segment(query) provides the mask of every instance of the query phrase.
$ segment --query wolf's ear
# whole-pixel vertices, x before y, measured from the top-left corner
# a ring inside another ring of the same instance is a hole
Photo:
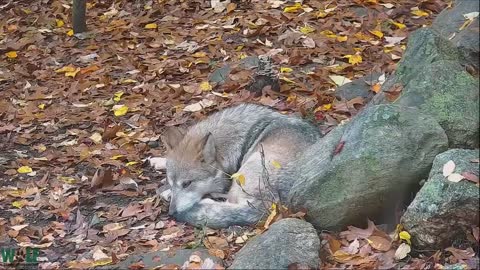
[[[208,164],[212,164],[216,162],[216,148],[214,139],[212,134],[210,132],[200,141],[199,145],[204,147],[201,147],[201,152],[202,160]]]
[[[186,133],[186,129],[178,127],[169,127],[164,133],[162,137],[161,138],[168,151],[172,150],[175,146],[177,146],[184,137]]]

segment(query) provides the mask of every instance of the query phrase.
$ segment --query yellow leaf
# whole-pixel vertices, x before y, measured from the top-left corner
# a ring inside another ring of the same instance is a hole
[[[354,36],[361,41],[368,41],[372,40],[372,37],[363,33],[364,32],[359,32],[354,35]]]
[[[16,201],[12,202],[12,206],[16,207],[17,208],[22,208],[26,203],[26,201],[24,200],[20,201]]]
[[[93,262],[92,266],[102,266],[110,264],[113,262],[112,259],[113,258],[103,258],[98,260],[97,260]]]
[[[74,34],[74,33],[73,29],[71,29],[66,33],[68,37],[69,36],[73,36]]]
[[[332,108],[332,104],[330,102],[329,104],[325,104],[321,106],[322,110],[326,111],[331,109]]]
[[[133,79],[123,79],[121,82],[121,84],[123,84],[136,83],[137,81]]]
[[[64,26],[64,21],[59,19],[56,19],[56,25],[57,27],[61,27]]]
[[[424,16],[426,17],[430,15],[430,14],[426,12],[421,10],[417,7],[413,8],[412,8],[411,12],[413,15],[421,17]]]
[[[16,170],[18,171],[16,172],[24,174],[29,173],[31,173],[33,171],[31,167],[27,166],[22,166]]]
[[[247,57],[247,54],[246,54],[242,52],[239,56],[239,59],[243,59]]]
[[[280,79],[288,83],[292,83],[295,84],[295,81],[292,80],[288,78],[284,77],[280,77]]]
[[[280,169],[282,167],[280,163],[278,161],[272,160],[271,163],[276,169]]]
[[[411,236],[407,231],[401,231],[399,234],[399,238],[406,241],[410,246],[411,244],[411,240],[410,242]]]
[[[291,6],[289,6],[285,7],[283,11],[286,13],[294,13],[300,10],[301,8],[302,10],[302,6],[301,3],[297,3],[299,2],[295,3],[295,5]]]
[[[137,162],[139,161],[130,161],[132,162],[128,162],[124,165],[128,166],[131,166],[139,163]]]
[[[301,33],[306,34],[311,33],[315,31],[315,29],[307,25],[304,26],[300,28],[300,32],[303,32]]]
[[[287,98],[287,102],[289,103],[294,101],[297,100],[297,96],[294,94],[289,94]]]
[[[401,29],[406,28],[406,25],[402,23],[396,22],[392,20],[391,23],[397,27],[397,28]]]
[[[59,176],[58,179],[66,183],[70,184],[74,184],[76,181],[75,179],[71,177]]]
[[[203,91],[210,91],[212,90],[212,86],[210,85],[208,81],[203,81],[205,82],[201,82],[199,87],[201,87],[199,88]]]
[[[322,10],[320,10],[319,12],[318,10],[316,17],[319,18],[325,18],[328,14],[328,13]]]
[[[235,49],[235,51],[239,51],[243,49],[244,47],[244,45],[238,45]]]
[[[267,229],[268,229],[273,220],[277,215],[277,210],[276,205],[277,204],[273,203],[271,209],[271,211],[266,221],[265,220],[264,228]]]
[[[329,30],[326,30],[322,31],[319,33],[327,37],[332,38],[336,38],[337,36],[336,34]]]
[[[197,52],[195,53],[191,56],[198,58],[205,57],[206,55],[206,53],[204,52]]]
[[[357,54],[353,55],[345,55],[344,58],[348,58],[350,64],[355,65],[362,62],[363,59],[362,59],[361,55]]]
[[[288,67],[281,67],[280,69],[280,73],[289,73],[293,71],[293,69]]]
[[[125,156],[123,155],[116,155],[114,156],[113,156],[109,159],[113,160],[116,160],[121,158]]]
[[[6,55],[6,56],[11,59],[16,58],[17,58],[17,52],[15,51],[10,51],[4,54]]]
[[[114,96],[113,100],[117,102],[120,101],[122,96],[123,96],[124,92],[123,91],[119,91],[115,93],[114,92]]]
[[[243,174],[239,173],[234,173],[231,177],[232,179],[237,181],[237,182],[240,186],[244,186],[245,184],[245,176]]]
[[[118,107],[114,106],[113,111],[114,111],[114,115],[117,116],[122,116],[124,115],[128,112],[129,108],[125,105],[119,105]]]
[[[45,104],[43,102],[41,105],[40,103],[37,107],[42,110],[45,108]]]
[[[376,36],[380,38],[382,38],[384,35],[381,31],[377,30],[370,30],[369,32]]]
[[[73,71],[65,72],[65,76],[67,77],[71,77],[74,78],[79,71],[82,69],[78,68],[77,68]]]
[[[348,40],[348,36],[337,36],[337,41],[342,42],[343,42]]]
[[[55,70],[56,73],[71,72],[73,72],[77,69],[75,67],[68,65],[70,66],[65,66],[59,69]]]
[[[145,27],[145,29],[157,29],[157,27],[158,27],[156,23],[149,23],[151,24],[146,24]]]

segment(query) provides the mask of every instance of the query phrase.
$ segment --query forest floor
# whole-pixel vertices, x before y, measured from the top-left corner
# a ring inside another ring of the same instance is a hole
[[[144,159],[165,154],[159,138],[165,127],[198,121],[213,111],[244,102],[264,104],[288,113],[298,113],[318,123],[325,132],[354,115],[367,102],[361,96],[348,102],[335,99],[334,89],[345,82],[376,72],[390,74],[402,56],[410,32],[431,22],[448,3],[440,0],[415,1],[359,0],[306,1],[302,4],[278,0],[258,1],[236,1],[223,5],[214,1],[121,1],[103,0],[87,1],[88,34],[73,35],[71,20],[71,0],[9,0],[0,4],[0,177],[0,247],[40,248],[39,260],[43,268],[84,268],[114,264],[131,254],[205,246],[228,263],[247,238],[261,232],[262,228],[202,231],[174,221],[166,213],[168,203],[159,198],[155,192],[165,176],[149,167]],[[330,245],[322,251],[323,267],[330,268],[352,265],[365,268],[389,264],[415,268],[459,261],[463,253],[443,251],[424,253],[414,251],[403,260],[394,261],[395,248],[381,251],[364,241],[353,240],[362,229],[351,228],[342,234],[328,233],[321,236]],[[254,71],[240,66],[239,61],[263,54],[269,54],[279,73],[280,92],[268,89],[258,98],[245,89],[252,80]],[[214,71],[228,64],[232,70],[226,75],[226,83],[215,83]],[[333,256],[340,248],[361,250],[357,256]],[[373,94],[379,91],[379,82],[370,86]],[[18,252],[18,264],[25,258]]]

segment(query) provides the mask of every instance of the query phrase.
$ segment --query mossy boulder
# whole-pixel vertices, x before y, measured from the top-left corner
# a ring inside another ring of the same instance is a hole
[[[468,241],[468,237],[471,233],[472,226],[477,226],[479,222],[479,193],[478,186],[474,183],[464,180],[457,182],[451,182],[443,174],[443,167],[449,161],[453,161],[455,165],[455,169],[454,173],[462,174],[467,173],[478,176],[479,172],[478,162],[479,150],[452,149],[440,154],[436,157],[428,180],[417,194],[414,200],[409,206],[406,212],[402,218],[402,223],[407,231],[412,235],[412,241],[416,248],[425,249],[434,249],[445,248],[454,244],[459,244],[464,241]],[[477,162],[473,162],[476,158]]]
[[[435,119],[414,108],[392,105],[378,105],[367,108],[344,126],[337,127],[319,142],[314,145],[298,160],[284,169],[279,177],[282,185],[295,182],[294,186],[284,186],[280,190],[289,190],[288,201],[292,208],[307,209],[307,219],[319,229],[340,229],[346,225],[377,216],[385,211],[393,211],[393,207],[409,188],[427,177],[435,156],[447,149],[448,141],[445,133]]]

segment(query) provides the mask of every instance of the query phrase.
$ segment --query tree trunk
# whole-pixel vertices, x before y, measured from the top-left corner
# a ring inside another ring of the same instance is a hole
[[[72,16],[73,20],[73,29],[75,34],[84,32],[87,30],[86,23],[86,0],[73,0]]]

